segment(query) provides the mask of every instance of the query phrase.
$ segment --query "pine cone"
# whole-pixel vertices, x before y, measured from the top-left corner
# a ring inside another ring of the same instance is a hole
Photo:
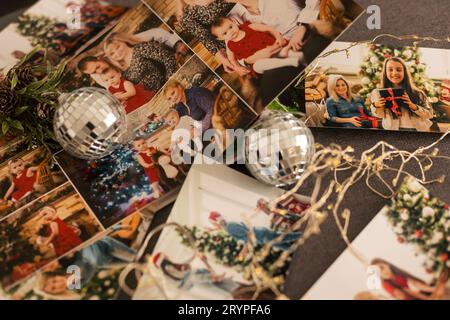
[[[14,113],[16,109],[20,106],[21,102],[19,96],[8,86],[4,84],[0,84],[0,116],[8,116]]]
[[[12,81],[13,76],[14,72],[18,77],[18,81],[16,85],[15,90],[19,90],[27,86],[35,81],[36,81],[36,76],[34,72],[31,67],[25,66],[22,67],[14,68],[10,70],[7,74],[7,80]]]
[[[42,102],[43,103],[38,103],[35,107],[35,114],[39,119],[44,120],[53,120],[53,117],[55,113],[55,107],[48,103]]]

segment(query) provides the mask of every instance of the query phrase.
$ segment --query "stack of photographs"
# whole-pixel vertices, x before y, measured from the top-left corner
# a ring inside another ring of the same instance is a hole
[[[28,151],[25,143],[19,139],[4,137],[0,143],[1,204],[0,202],[0,282],[8,297],[48,299],[68,298],[81,299],[108,299],[116,296],[118,271],[131,261],[150,221],[138,215],[144,209],[155,212],[174,201],[191,165],[174,163],[169,154],[176,146],[171,136],[176,129],[202,128],[191,132],[194,145],[206,130],[213,129],[223,133],[228,129],[246,128],[255,121],[265,106],[275,98],[341,33],[362,13],[363,9],[351,0],[327,1],[309,0],[255,1],[255,6],[216,0],[188,4],[183,1],[145,0],[132,9],[111,5],[102,0],[41,0],[0,34],[5,46],[0,51],[0,61],[3,75],[36,44],[46,48],[53,64],[67,60],[67,70],[59,90],[69,92],[84,87],[104,88],[119,99],[127,115],[130,141],[105,158],[93,162],[77,159],[62,151],[55,155],[56,163],[43,147]],[[91,270],[80,289],[67,293],[61,285],[68,281],[67,267],[73,265]],[[224,151],[229,145],[218,140],[219,150]],[[44,53],[39,51],[35,57],[37,63]],[[89,266],[79,262],[89,260]]]
[[[194,164],[191,169],[170,214],[167,223],[176,224],[184,228],[185,232],[172,226],[165,228],[158,240],[133,298],[138,300],[145,299],[179,299],[183,300],[204,299],[210,300],[251,299],[255,293],[251,276],[252,256],[262,252],[264,244],[277,238],[303,216],[309,206],[309,198],[299,195],[292,196],[271,210],[268,202],[284,194],[283,190],[265,185],[224,165],[214,164],[205,166]],[[302,231],[292,232],[281,241],[276,242],[260,265],[269,272],[270,261],[277,259],[294,243],[302,236]],[[278,286],[282,288],[289,266],[290,259],[273,274]],[[253,229],[256,238],[255,253],[250,252],[247,246],[249,239],[249,228]],[[275,295],[268,290],[259,294],[258,299],[274,299]],[[194,240],[189,242],[189,235]],[[216,188],[220,184],[220,191]]]

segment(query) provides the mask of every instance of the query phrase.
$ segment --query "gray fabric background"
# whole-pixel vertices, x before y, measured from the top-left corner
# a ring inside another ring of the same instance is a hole
[[[372,39],[379,34],[386,33],[401,35],[417,34],[423,36],[430,36],[438,38],[445,38],[449,36],[449,19],[448,0],[356,0],[361,5],[365,7],[375,3],[382,8],[382,30],[368,30],[366,26],[367,15],[360,17],[338,40],[351,42]],[[285,287],[285,292],[290,298],[298,299],[310,288],[340,254],[346,248],[338,233],[337,228],[331,215],[322,226],[320,235],[312,238],[295,253]],[[317,142],[326,145],[333,143],[337,143],[343,146],[352,145],[358,154],[382,140],[400,148],[411,151],[433,142],[441,136],[437,134],[424,134],[404,132],[392,132],[337,129],[313,129],[313,133]],[[386,200],[372,193],[363,182],[354,186],[350,191],[343,207],[351,209],[352,215],[349,232],[350,239],[354,239],[385,204]],[[428,173],[431,178],[450,174],[450,161],[438,160]],[[450,201],[448,182],[441,184],[436,184],[429,186],[432,193],[446,201]],[[21,7],[19,6],[7,11],[1,10],[0,27],[4,27],[15,15],[10,12]],[[157,214],[153,222],[152,227],[164,222],[170,212],[170,206]],[[450,155],[450,136],[439,147],[442,155]],[[450,43],[442,43],[428,42],[421,45],[427,47],[450,48]],[[402,45],[407,45],[412,43],[397,42],[384,38],[383,42]],[[311,181],[300,191],[307,194],[311,189]],[[235,169],[245,172],[245,167],[235,165]],[[412,172],[417,171],[416,167],[412,166],[408,168]],[[123,3],[132,3],[137,1],[119,0]]]

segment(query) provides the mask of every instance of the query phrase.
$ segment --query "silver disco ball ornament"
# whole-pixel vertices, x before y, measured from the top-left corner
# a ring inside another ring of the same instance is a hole
[[[287,186],[295,184],[310,163],[315,152],[315,147],[314,138],[309,128],[292,114],[266,110],[249,130],[246,136],[245,147],[246,165],[251,174],[256,178],[262,182],[279,187]]]
[[[54,129],[57,140],[66,151],[76,157],[89,160],[98,159],[110,154],[113,150],[124,142],[126,135],[127,129],[125,112],[119,101],[107,91],[102,89],[89,87],[79,89],[67,94],[63,95],[60,100],[60,105],[56,111],[54,119]]]

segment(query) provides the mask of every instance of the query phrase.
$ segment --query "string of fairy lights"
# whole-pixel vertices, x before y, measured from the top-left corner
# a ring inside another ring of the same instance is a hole
[[[282,292],[283,279],[278,276],[273,276],[275,272],[289,260],[291,256],[313,236],[320,234],[322,224],[331,214],[339,231],[341,237],[352,254],[365,266],[369,266],[370,262],[362,252],[358,252],[352,245],[348,235],[352,214],[349,209],[343,208],[343,204],[348,195],[350,188],[360,181],[364,181],[369,190],[381,197],[388,199],[394,196],[403,176],[413,177],[424,185],[435,183],[443,183],[446,177],[444,175],[437,177],[428,177],[428,173],[434,164],[434,160],[450,161],[450,156],[440,154],[438,147],[450,134],[450,130],[430,145],[421,147],[413,151],[402,150],[385,141],[381,141],[365,151],[359,156],[355,155],[355,150],[351,147],[343,147],[335,143],[327,147],[317,143],[314,157],[302,176],[293,188],[270,202],[271,208],[275,208],[277,204],[287,199],[301,189],[309,179],[313,179],[314,183],[310,197],[311,205],[300,219],[288,230],[275,239],[264,244],[262,250],[256,250],[256,237],[252,223],[254,216],[261,213],[256,209],[245,216],[245,223],[249,231],[246,247],[248,254],[252,257],[248,269],[254,290],[253,299],[257,298],[263,291],[270,290],[279,299],[288,299]],[[397,36],[389,34],[381,34],[369,41],[353,42],[345,48],[327,51],[317,58],[313,64],[298,77],[297,86],[302,86],[307,77],[313,75],[323,58],[342,52],[350,56],[350,49],[359,45],[370,45],[382,38],[389,38],[401,41],[412,41],[414,47],[423,42],[450,43],[450,37],[442,39],[415,35]],[[269,268],[263,268],[262,264],[275,244],[281,241],[292,232],[301,230],[303,235],[297,240],[273,262]],[[128,287],[125,280],[130,271],[136,270],[136,275],[140,276],[143,272],[151,276],[147,271],[146,265],[137,262],[125,269],[120,278],[120,286],[127,292],[132,294],[133,290]],[[154,235],[167,227],[175,227],[187,234],[189,233],[182,225],[165,224],[152,231],[145,240],[135,261],[139,261],[144,255],[149,242]],[[202,256],[205,262],[204,254],[194,247],[193,257]],[[411,172],[406,169],[414,164],[420,169],[415,172]],[[395,172],[395,176],[392,180],[386,177]]]

